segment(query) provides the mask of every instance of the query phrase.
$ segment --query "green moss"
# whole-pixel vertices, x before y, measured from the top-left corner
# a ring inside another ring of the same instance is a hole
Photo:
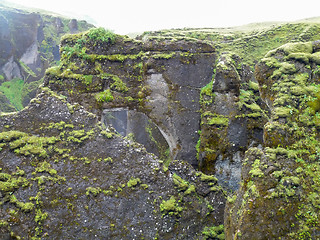
[[[7,227],[9,224],[7,221],[0,219],[0,228]]]
[[[161,53],[152,55],[153,58],[156,59],[169,59],[175,57],[176,53],[175,52],[171,52],[169,53]]]
[[[174,196],[171,196],[169,200],[165,201],[164,199],[160,205],[160,211],[164,213],[162,214],[177,215],[183,210],[181,206],[180,208]]]
[[[224,225],[218,225],[220,226],[207,227],[206,226],[202,232],[202,235],[204,235],[204,239],[216,239],[223,240],[225,239],[224,230]]]
[[[294,64],[291,64],[286,62],[282,62],[279,69],[278,69],[274,71],[272,76],[270,77],[273,78],[278,78],[282,76],[284,74],[293,74],[297,71]]]
[[[104,92],[100,92],[95,95],[95,99],[99,102],[110,102],[114,100],[114,98],[110,90],[111,89],[107,89],[107,90],[102,91]]]
[[[26,178],[24,178],[20,176],[18,178],[14,177],[9,174],[5,173],[0,173],[0,190],[4,192],[12,192],[20,187],[25,187],[29,185],[29,183]]]
[[[264,58],[260,61],[264,63],[269,67],[272,68],[279,68],[281,65],[279,61],[273,57],[267,57],[265,58]]]
[[[0,88],[0,92],[1,92],[8,98],[10,102],[16,109],[16,110],[20,110],[23,109],[22,100],[22,92],[24,84],[24,81],[21,79],[16,78],[9,81],[7,81],[1,84]]]
[[[79,143],[83,142],[85,140],[89,139],[94,133],[94,131],[92,130],[86,132],[82,129],[78,130],[75,130],[68,132],[68,136],[69,135],[66,140],[70,142]]]
[[[290,92],[294,95],[298,96],[308,94],[307,90],[303,87],[299,86],[294,86],[290,88]]]
[[[100,41],[105,43],[109,43],[113,44],[115,42],[116,38],[116,36],[112,31],[104,29],[105,28],[99,27],[101,28],[94,28],[89,30],[86,34],[90,40],[96,41]]]
[[[250,103],[252,104],[246,104],[244,105],[252,111],[255,112],[261,112],[262,111],[259,105],[255,103]]]
[[[127,186],[130,188],[133,188],[137,185],[141,183],[141,182],[140,178],[132,178],[127,182]]]
[[[309,63],[309,59],[311,58],[311,54],[309,53],[291,53],[286,57],[289,59],[293,59],[304,63],[307,64]]]
[[[200,180],[204,182],[214,182],[216,183],[218,181],[217,178],[211,175],[207,175],[201,172],[200,175]]]
[[[112,163],[113,161],[114,160],[110,157],[108,157],[104,159],[104,162],[108,162]]]
[[[222,116],[217,116],[208,118],[208,124],[211,125],[226,126],[228,126],[229,122],[229,118],[225,117],[221,115]]]
[[[43,223],[45,219],[46,220],[48,216],[48,213],[46,212],[42,212],[42,210],[40,209],[36,209],[35,222],[39,224]]]
[[[252,167],[249,173],[253,176],[251,177],[263,177],[264,175],[264,174],[260,168],[260,160],[258,159],[256,159],[252,165]]]
[[[28,136],[24,135],[24,136],[11,142],[10,143],[9,145],[11,149],[15,149],[14,152],[18,154],[21,154],[27,156],[33,154],[33,155],[37,155],[41,157],[45,157],[48,155],[46,150],[45,148],[49,145],[53,144],[58,141],[59,141],[59,139],[55,137],[46,137]]]
[[[181,178],[181,177],[176,174],[173,174],[172,179],[173,177],[173,181],[176,186],[178,189],[183,191],[187,190],[188,186],[189,188],[189,183]]]
[[[53,176],[55,176],[57,173],[57,171],[51,167],[51,164],[45,161],[41,163],[38,164],[40,165],[36,168],[36,172],[43,173],[41,172],[46,172]]]
[[[27,78],[27,80],[29,76],[35,77],[37,76],[24,62],[20,61],[19,60],[20,65],[25,72],[29,75]]]
[[[279,117],[290,117],[292,112],[292,109],[291,109],[287,107],[278,107],[274,109],[275,115]]]
[[[146,184],[140,184],[140,186],[144,189],[148,189],[150,187]]]
[[[190,184],[188,188],[184,193],[186,195],[188,195],[195,192],[196,190],[195,186],[192,184]]]
[[[27,136],[27,134],[23,132],[12,130],[13,131],[1,132],[0,135],[0,141],[10,142],[10,141],[21,138],[22,137]]]
[[[101,191],[101,190],[98,186],[98,188],[93,187],[90,187],[86,188],[86,195],[89,196],[90,194],[94,196],[95,198]]]
[[[249,81],[249,88],[254,90],[255,91],[259,91],[259,84],[258,83],[253,81]]]
[[[237,197],[237,196],[235,193],[232,197],[230,196],[227,197],[227,201],[232,204],[233,203],[236,201]]]
[[[110,85],[111,90],[121,92],[127,92],[129,90],[125,83],[116,75],[104,73],[100,75],[101,80],[102,79],[110,79],[114,82]]]
[[[86,84],[87,85],[93,84],[92,83],[93,75],[83,75],[81,78],[82,82]]]
[[[313,50],[312,43],[310,42],[302,43],[304,42],[299,42],[297,43],[288,43],[282,46],[281,49],[288,55],[292,53],[302,53],[311,54]]]
[[[34,208],[34,204],[31,202],[24,203],[17,200],[15,196],[16,195],[11,195],[10,198],[10,202],[14,204],[24,212],[31,212]]]
[[[282,171],[275,171],[271,174],[276,178],[281,178],[283,176],[284,172]]]
[[[320,52],[315,52],[317,53],[313,53],[310,58],[310,62],[311,61],[319,65],[320,63]]]

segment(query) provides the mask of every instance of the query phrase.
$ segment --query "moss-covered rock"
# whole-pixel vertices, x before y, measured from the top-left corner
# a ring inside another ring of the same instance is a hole
[[[233,53],[225,53],[220,56],[213,74],[212,82],[202,89],[200,101],[201,107],[201,128],[199,132],[199,139],[197,147],[200,169],[207,173],[215,173],[218,178],[220,183],[229,188],[234,190],[238,188],[240,180],[239,168],[240,169],[244,154],[249,145],[253,144],[257,146],[262,143],[262,127],[265,120],[265,114],[263,110],[264,106],[259,95],[259,86],[252,77],[252,72],[248,70],[248,67],[242,65],[241,60],[238,56]],[[211,91],[207,88],[211,86]]]
[[[194,166],[198,165],[196,155],[197,132],[199,128],[200,115],[199,96],[199,88],[203,87],[212,79],[213,65],[216,59],[215,48],[201,41],[189,42],[181,40],[177,42],[159,41],[141,41],[118,35],[113,35],[113,41],[102,42],[90,38],[91,30],[80,34],[64,36],[61,43],[61,64],[57,67],[48,69],[44,85],[66,96],[73,102],[77,102],[84,106],[87,110],[99,115],[102,114],[103,109],[120,108],[134,109],[147,115],[153,123],[157,125],[169,144],[170,156],[186,160]],[[85,76],[90,76],[90,81],[85,80]]]
[[[71,112],[66,98],[44,87],[39,95],[28,107],[17,113],[0,116],[0,203],[2,211],[0,213],[0,232],[2,237],[7,238],[13,237],[17,238],[54,239],[64,238],[73,239],[85,238],[132,239],[136,237],[150,239],[195,239],[204,236],[202,232],[205,227],[222,225],[225,195],[213,176],[204,176],[187,163],[180,161],[175,161],[166,166],[155,156],[146,152],[143,146],[131,140],[123,138],[114,131],[103,129],[96,115],[88,112],[81,106],[73,107]]]
[[[320,217],[318,209],[318,203],[320,186],[318,181],[313,178],[319,174],[318,148],[319,144],[318,128],[317,124],[318,118],[316,110],[312,108],[314,102],[318,101],[317,96],[319,85],[318,78],[310,73],[317,70],[317,64],[308,65],[309,61],[301,61],[301,57],[292,57],[293,52],[313,54],[312,46],[316,43],[296,43],[281,47],[273,53],[273,57],[278,59],[278,68],[284,65],[295,65],[297,73],[285,72],[276,75],[271,71],[277,71],[274,67],[268,66],[265,60],[257,65],[256,77],[260,85],[267,85],[262,90],[262,97],[268,104],[270,111],[269,119],[264,128],[264,149],[250,148],[246,153],[246,159],[243,165],[241,187],[236,194],[236,200],[227,204],[225,219],[226,239],[319,239],[319,223]]]

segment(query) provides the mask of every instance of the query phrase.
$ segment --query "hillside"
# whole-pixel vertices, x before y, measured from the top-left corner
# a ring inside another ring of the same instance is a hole
[[[320,32],[319,34],[320,25],[319,18],[313,18],[295,22],[285,23],[277,22],[255,23],[242,26],[226,28],[200,29],[180,29],[149,32],[143,34],[138,38],[161,39],[175,40],[184,39],[192,41],[196,39],[204,41],[209,44],[213,45],[220,52],[230,51],[235,53],[241,57],[244,63],[250,65],[253,69],[255,64],[269,51],[289,42],[309,41],[313,41],[320,38]]]
[[[35,13],[24,10],[9,7],[0,4],[0,24],[1,28],[0,39],[0,100],[0,110],[6,112],[19,110],[28,105],[29,102],[35,95],[36,90],[42,81],[45,70],[60,60],[59,49],[60,37],[67,33],[75,33],[89,29],[92,26],[84,21],[78,21],[74,19],[67,19],[60,16],[49,15],[42,13]]]

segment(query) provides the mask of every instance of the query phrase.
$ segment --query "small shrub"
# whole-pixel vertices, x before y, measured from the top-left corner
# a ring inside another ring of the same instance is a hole
[[[109,43],[113,44],[115,41],[116,35],[112,32],[109,30],[105,30],[104,28],[100,27],[101,28],[96,28],[90,29],[87,35],[91,40],[100,41],[107,43]]]

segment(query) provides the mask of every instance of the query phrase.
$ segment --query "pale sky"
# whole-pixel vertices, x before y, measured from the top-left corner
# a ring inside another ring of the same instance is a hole
[[[291,21],[320,16],[320,0],[305,0],[301,1],[287,0],[266,0],[262,1],[256,0],[195,0],[193,1],[185,0],[100,0],[8,0],[7,1],[52,11],[65,15],[75,14],[80,18],[85,15],[90,17],[95,20],[95,25],[104,27],[120,34],[175,28],[194,27],[226,27],[237,26],[254,22],[277,21]]]

